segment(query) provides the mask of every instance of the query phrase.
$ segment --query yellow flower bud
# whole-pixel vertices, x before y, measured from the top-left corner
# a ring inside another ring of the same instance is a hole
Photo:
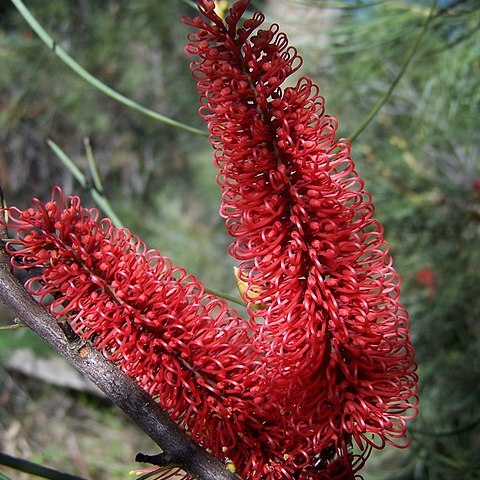
[[[236,266],[233,269],[237,287],[241,297],[245,303],[253,302],[264,290],[261,286],[255,285],[248,285],[248,283],[240,279],[238,274],[239,270]],[[251,310],[257,311],[266,308],[266,305],[262,303],[258,304],[251,305]]]

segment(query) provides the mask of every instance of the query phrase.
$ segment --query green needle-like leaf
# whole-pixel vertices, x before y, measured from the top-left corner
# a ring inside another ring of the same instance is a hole
[[[72,70],[78,75],[94,87],[120,103],[125,105],[132,109],[140,112],[149,117],[174,127],[199,135],[208,136],[207,132],[174,120],[147,108],[118,92],[102,82],[87,71],[79,64],[64,50],[55,42],[40,24],[27,8],[21,0],[11,0],[14,5],[22,16],[43,42]]]
[[[401,78],[402,78],[415,54],[423,37],[427,30],[434,13],[437,4],[437,0],[434,0],[428,17],[424,23],[423,27],[414,44],[409,54],[405,60],[398,74],[383,97],[381,97],[370,111],[365,117],[358,127],[349,137],[352,143],[354,142],[370,123],[385,103],[387,102]]]

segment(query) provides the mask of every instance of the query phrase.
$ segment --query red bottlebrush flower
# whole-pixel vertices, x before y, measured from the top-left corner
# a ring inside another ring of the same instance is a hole
[[[250,0],[236,1],[224,21],[214,12],[214,1],[198,0],[197,6],[206,18],[183,19],[185,23],[198,30],[190,35],[186,52],[199,58],[191,65],[201,100],[200,114],[207,122],[219,172],[217,179],[223,194],[221,212],[234,242],[230,248],[231,255],[240,261],[239,278],[247,284],[245,295],[252,317],[261,318],[260,332],[254,343],[256,351],[264,357],[268,372],[263,390],[269,394],[271,404],[280,404],[294,429],[280,441],[285,451],[303,451],[306,466],[322,451],[347,452],[348,443],[353,439],[363,451],[369,444],[381,448],[385,442],[405,446],[405,419],[415,415],[416,369],[407,313],[399,302],[399,277],[393,267],[381,225],[373,218],[374,206],[350,158],[350,141],[335,138],[337,126],[335,119],[325,114],[324,100],[310,79],[303,77],[292,87],[281,87],[285,80],[301,66],[300,57],[276,24],[264,30],[259,29],[265,17],[259,13],[239,24]]]
[[[223,195],[221,211],[234,241],[229,251],[240,263],[238,278],[252,318],[243,321],[225,302],[205,292],[201,283],[154,250],[147,251],[145,245],[127,230],[113,227],[108,220],[99,221],[97,211],[84,209],[76,196],[65,199],[57,188],[46,205],[35,199],[30,210],[9,209],[9,227],[17,230],[17,239],[6,242],[14,268],[33,269],[27,288],[59,319],[68,321],[74,330],[137,381],[194,439],[220,459],[232,461],[244,480],[353,480],[372,447],[380,448],[387,442],[406,446],[405,420],[416,413],[416,377],[407,313],[399,302],[399,278],[394,269],[380,223],[373,219],[373,204],[354,168],[348,140],[335,140],[336,120],[324,114],[324,102],[315,85],[304,77],[295,86],[282,88],[282,82],[300,66],[301,60],[277,25],[259,31],[264,16],[258,13],[239,25],[249,0],[238,0],[224,21],[214,13],[214,1],[200,0],[196,3],[207,19],[184,19],[198,31],[190,36],[187,51],[200,57],[192,66],[202,100],[201,114],[208,123]],[[353,442],[358,446],[359,455],[352,454]]]
[[[240,319],[235,311],[229,310],[225,302],[205,292],[201,283],[155,250],[147,250],[144,244],[127,230],[112,226],[108,219],[99,220],[97,210],[83,208],[78,197],[64,197],[61,190],[55,187],[50,201],[45,204],[34,198],[33,207],[23,211],[15,207],[7,208],[9,221],[0,222],[16,232],[16,239],[7,240],[5,247],[14,268],[32,271],[25,287],[60,321],[67,321],[76,333],[89,342],[145,389],[199,444],[208,449],[218,458],[232,463],[245,479],[321,479],[335,470],[343,480],[353,478],[352,462],[354,458],[347,450],[333,449],[312,455],[308,451],[310,440],[304,438],[291,450],[289,436],[294,436],[297,428],[271,393],[263,389],[271,372],[264,360],[252,346],[252,340],[258,336],[258,325]],[[169,478],[177,470],[159,473],[158,479]],[[309,468],[312,460],[320,462],[317,467]]]
[[[201,283],[155,250],[147,250],[144,244],[127,230],[114,227],[109,220],[99,220],[97,211],[85,209],[77,196],[64,199],[60,188],[55,188],[50,201],[45,204],[35,199],[32,208],[22,211],[14,207],[8,209],[8,228],[16,230],[17,238],[7,241],[6,248],[14,268],[32,271],[33,276],[25,283],[27,288],[58,320],[66,320],[77,334],[90,342],[148,392],[197,442],[209,449],[219,458],[247,456],[247,449],[255,450],[256,435],[262,424],[255,416],[262,394],[256,385],[258,359],[249,346],[252,328],[221,300],[205,292]],[[236,447],[243,434],[245,440]]]

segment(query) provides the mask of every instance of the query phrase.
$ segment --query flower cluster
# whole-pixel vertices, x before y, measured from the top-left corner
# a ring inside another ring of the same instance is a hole
[[[335,119],[325,114],[324,100],[310,79],[303,77],[292,87],[281,87],[287,78],[299,69],[302,60],[275,23],[267,29],[259,29],[265,17],[259,13],[239,24],[250,1],[237,0],[224,21],[217,15],[212,1],[201,0],[196,3],[205,18],[183,19],[197,31],[189,35],[188,53],[198,57],[191,65],[201,101],[200,114],[207,122],[219,172],[217,179],[223,193],[221,213],[225,218],[227,230],[234,239],[229,253],[240,262],[239,279],[247,284],[244,294],[251,316],[261,320],[260,332],[254,341],[254,348],[265,360],[268,370],[266,387],[271,402],[280,404],[294,427],[285,448],[303,450],[311,461],[316,452],[346,452],[352,439],[363,449],[388,442],[401,446],[405,438],[405,419],[416,413],[410,400],[416,392],[416,376],[407,313],[399,302],[399,277],[393,267],[381,226],[373,217],[374,208],[350,157],[349,140],[335,138],[337,126]]]
[[[406,446],[405,419],[415,414],[416,375],[407,314],[399,301],[399,278],[393,267],[381,226],[374,218],[371,199],[355,170],[348,140],[336,139],[336,120],[324,113],[324,100],[311,80],[303,77],[292,87],[281,86],[299,67],[302,60],[276,24],[262,31],[263,15],[257,13],[240,24],[249,0],[238,0],[223,21],[215,12],[214,1],[198,0],[197,4],[205,18],[183,19],[197,30],[189,35],[187,52],[199,58],[191,65],[201,98],[200,113],[208,123],[222,195],[221,212],[233,241],[229,253],[240,262],[237,275],[250,316],[244,320],[222,300],[204,291],[203,284],[128,232],[98,218],[98,211],[84,208],[77,197],[64,198],[60,189],[54,189],[50,202],[33,201],[33,207],[24,211],[10,207],[8,226],[18,234],[5,245],[14,267],[32,271],[26,288],[60,320],[67,320],[77,334],[88,341],[135,380],[199,443],[220,459],[234,463],[239,474],[247,480],[354,480],[372,447],[381,448],[386,442]],[[354,443],[360,454],[351,453]]]
[[[77,334],[91,343],[139,384],[196,440],[220,457],[225,455],[254,419],[245,419],[245,412],[253,413],[257,408],[260,393],[255,386],[255,362],[248,346],[251,329],[224,301],[205,292],[201,283],[155,250],[146,250],[145,245],[127,230],[116,228],[106,219],[99,221],[97,210],[83,208],[78,197],[63,198],[62,190],[55,188],[50,201],[45,204],[35,199],[32,208],[22,211],[14,207],[8,209],[8,228],[16,230],[17,238],[7,241],[6,248],[14,268],[30,270],[34,273],[26,283],[26,288],[60,320],[66,320]]]

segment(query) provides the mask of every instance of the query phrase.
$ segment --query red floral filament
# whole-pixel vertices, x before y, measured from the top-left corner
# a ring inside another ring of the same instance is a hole
[[[399,302],[399,277],[394,270],[380,224],[372,218],[374,208],[350,157],[349,141],[335,139],[336,120],[324,114],[324,101],[310,79],[301,78],[294,87],[280,87],[287,77],[299,68],[301,60],[277,25],[259,31],[264,16],[258,13],[239,25],[249,1],[237,1],[224,22],[214,13],[214,2],[203,0],[196,2],[207,19],[183,19],[198,30],[189,36],[187,51],[200,59],[191,65],[201,98],[200,113],[208,123],[223,195],[221,213],[234,240],[229,253],[240,262],[239,277],[248,285],[244,294],[251,317],[244,321],[220,299],[205,292],[202,283],[154,250],[150,250],[126,229],[118,229],[81,205],[77,196],[64,199],[60,189],[55,189],[48,204],[34,199],[32,208],[25,211],[9,207],[9,227],[17,230],[17,239],[6,242],[14,268],[33,269],[26,286],[58,319],[66,319],[74,330],[137,381],[199,443],[219,458],[232,460],[242,478],[254,480],[354,479],[372,447],[381,448],[386,442],[406,446],[405,419],[415,415],[416,370],[407,314]],[[357,444],[360,454],[351,454],[351,443]]]

